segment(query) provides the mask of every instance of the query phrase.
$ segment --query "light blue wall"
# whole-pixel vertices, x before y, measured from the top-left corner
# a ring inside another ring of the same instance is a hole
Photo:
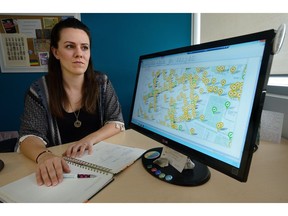
[[[81,19],[91,30],[93,40],[92,45],[92,56],[95,69],[106,73],[111,80],[118,95],[123,111],[124,118],[127,126],[128,126],[129,115],[135,82],[138,60],[140,55],[156,52],[179,47],[190,45],[191,27],[191,14],[131,14],[133,13],[125,14],[121,13],[117,14],[106,14],[81,14]],[[22,73],[8,74],[0,73],[0,96],[1,100],[0,113],[0,131],[15,130],[19,130],[20,121],[20,117],[23,110],[23,103],[25,91],[33,81],[45,73],[30,73],[20,74]]]

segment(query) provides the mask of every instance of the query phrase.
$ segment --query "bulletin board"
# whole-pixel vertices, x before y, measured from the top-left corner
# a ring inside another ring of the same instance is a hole
[[[40,72],[47,72],[47,65],[49,56],[50,40],[50,36],[51,30],[55,24],[61,20],[71,16],[80,19],[80,14],[5,14],[0,14],[0,64],[2,73],[17,73]]]

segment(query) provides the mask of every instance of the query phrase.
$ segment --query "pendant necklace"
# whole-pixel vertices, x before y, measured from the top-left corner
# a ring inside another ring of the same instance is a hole
[[[78,128],[81,127],[82,123],[78,118],[81,110],[81,108],[80,108],[77,114],[74,112],[73,112],[75,116],[76,119],[74,123],[74,127]],[[71,104],[69,103],[70,106],[73,111]]]
[[[73,112],[75,116],[76,119],[74,123],[74,126],[77,128],[81,127],[82,122],[78,119],[80,112],[81,109],[80,108],[77,114],[74,112]]]

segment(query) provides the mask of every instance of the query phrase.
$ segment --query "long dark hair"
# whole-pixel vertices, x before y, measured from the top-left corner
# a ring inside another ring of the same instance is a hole
[[[50,50],[48,64],[47,84],[48,88],[49,96],[49,104],[52,115],[56,117],[63,117],[64,114],[63,105],[69,103],[67,95],[63,85],[63,80],[61,68],[59,60],[54,57],[51,47],[58,48],[58,43],[60,39],[60,35],[62,30],[66,28],[72,28],[79,29],[85,31],[89,38],[90,42],[90,49],[92,42],[90,32],[88,27],[76,18],[68,18],[57,23],[53,28],[51,32]],[[97,105],[96,101],[98,101],[98,93],[99,91],[95,81],[95,74],[92,62],[92,58],[90,54],[90,57],[88,67],[84,75],[84,81],[82,89],[82,100],[81,105],[87,112],[92,113],[96,111]]]

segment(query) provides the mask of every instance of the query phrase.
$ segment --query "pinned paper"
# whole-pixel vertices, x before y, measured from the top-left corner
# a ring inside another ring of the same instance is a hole
[[[281,141],[282,128],[283,126],[284,114],[282,113],[263,110],[262,112],[260,128],[260,140],[267,141],[275,143],[280,143]]]

